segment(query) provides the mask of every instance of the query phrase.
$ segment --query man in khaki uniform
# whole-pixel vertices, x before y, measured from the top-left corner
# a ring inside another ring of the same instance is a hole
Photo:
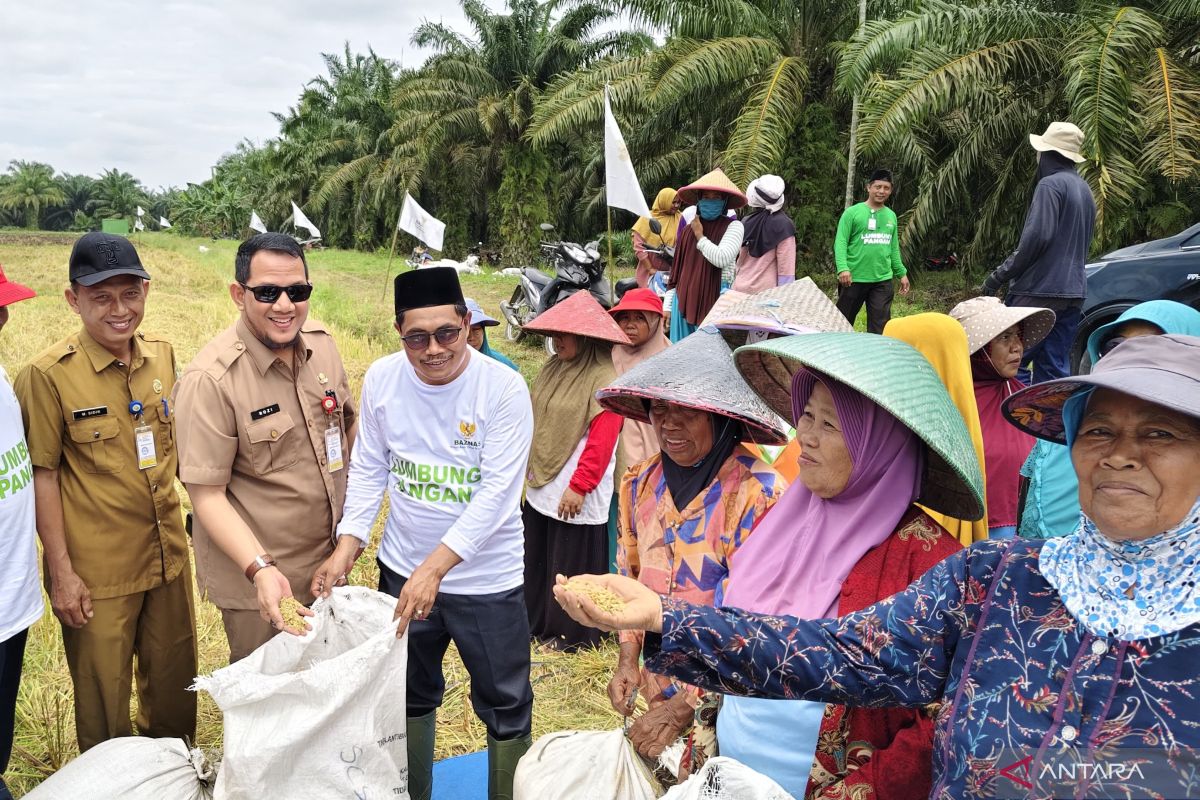
[[[278,601],[288,595],[305,603],[343,583],[358,554],[357,540],[349,536],[334,550],[334,530],[341,517],[355,417],[354,406],[342,362],[328,330],[307,320],[310,286],[303,251],[291,236],[272,233],[253,236],[238,248],[231,297],[241,313],[239,321],[205,346],[185,371],[176,393],[181,474],[195,509],[194,536],[199,587],[221,610],[232,662],[247,656],[283,628]]]
[[[187,690],[197,672],[194,608],[186,538],[175,482],[177,469],[172,410],[167,402],[175,382],[175,361],[170,343],[136,331],[143,317],[150,279],[132,245],[123,237],[91,232],[77,240],[70,258],[67,302],[83,321],[83,329],[47,349],[20,372],[14,387],[21,404],[34,476],[37,526],[45,554],[46,582],[54,613],[62,623],[65,651],[74,686],[77,735],[81,752],[110,738],[130,735],[131,664],[136,656],[139,702],[138,731],[150,737],[195,737],[196,695]]]

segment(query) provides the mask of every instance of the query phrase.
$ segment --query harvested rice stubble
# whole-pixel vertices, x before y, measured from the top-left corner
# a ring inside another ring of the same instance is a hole
[[[567,591],[587,596],[592,600],[601,611],[612,614],[618,614],[624,610],[625,604],[623,600],[610,589],[588,581],[574,579],[568,581],[565,587]]]

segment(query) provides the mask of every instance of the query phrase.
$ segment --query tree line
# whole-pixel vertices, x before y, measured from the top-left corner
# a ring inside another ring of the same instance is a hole
[[[215,165],[211,180],[156,194],[125,186],[109,171],[93,181],[81,205],[67,188],[84,189],[81,176],[55,176],[47,167],[16,162],[0,183],[0,204],[10,223],[71,227],[110,212],[128,216],[126,197],[139,190],[157,216],[157,201],[179,230],[199,235],[241,236],[253,207],[271,223],[286,218],[292,199],[301,204],[334,246],[370,249],[388,246],[405,191],[447,223],[446,251],[457,256],[478,240],[502,252],[506,263],[529,263],[535,256],[539,222],[550,221],[567,237],[589,239],[605,229],[602,111],[605,84],[648,198],[662,186],[680,186],[719,165],[741,186],[765,171],[784,177],[804,268],[822,268],[842,205],[853,100],[859,98],[855,157],[861,174],[879,165],[893,170],[906,259],[958,252],[965,268],[991,267],[1016,245],[1037,165],[1026,137],[1056,119],[1072,120],[1085,131],[1088,162],[1080,169],[1098,198],[1097,252],[1175,232],[1196,221],[1200,202],[1200,0],[1158,0],[1122,5],[1086,0],[989,0],[970,2],[869,0],[861,28],[857,0],[510,0],[504,13],[493,12],[477,0],[459,0],[470,30],[425,21],[410,42],[433,53],[419,68],[405,69],[374,52],[326,54],[326,73],[307,83],[294,106],[277,115],[279,135],[260,145],[244,141]],[[614,227],[625,230],[634,220],[614,209]],[[31,169],[42,189],[28,189]]]

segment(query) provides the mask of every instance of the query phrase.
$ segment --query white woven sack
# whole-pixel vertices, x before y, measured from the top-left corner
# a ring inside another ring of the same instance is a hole
[[[686,781],[672,788],[664,795],[663,800],[793,800],[792,796],[770,778],[731,758],[714,756]]]
[[[562,731],[541,736],[520,760],[514,778],[514,800],[654,800],[656,795],[644,766],[621,729],[610,731]]]
[[[25,796],[29,800],[77,800],[84,797],[90,800],[213,800],[214,771],[199,749],[190,750],[182,739],[174,738],[122,737],[103,742],[71,761]]]
[[[303,638],[281,633],[241,661],[197,680],[195,688],[210,693],[224,714],[224,757],[215,788],[215,800],[307,800],[311,798],[407,798],[406,691],[407,637],[395,640],[394,597],[361,587],[336,588],[330,598],[313,603],[312,630]]]

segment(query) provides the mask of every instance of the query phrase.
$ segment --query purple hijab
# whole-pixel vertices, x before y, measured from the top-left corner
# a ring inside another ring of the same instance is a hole
[[[842,586],[852,569],[867,552],[887,540],[918,495],[923,472],[924,444],[909,428],[864,395],[828,377],[801,368],[792,382],[793,417],[798,422],[818,380],[831,391],[840,426],[853,464],[850,480],[842,493],[828,500],[816,496],[798,479],[757,526],[732,559],[724,604],[764,614],[784,614],[813,620],[835,616]]]

